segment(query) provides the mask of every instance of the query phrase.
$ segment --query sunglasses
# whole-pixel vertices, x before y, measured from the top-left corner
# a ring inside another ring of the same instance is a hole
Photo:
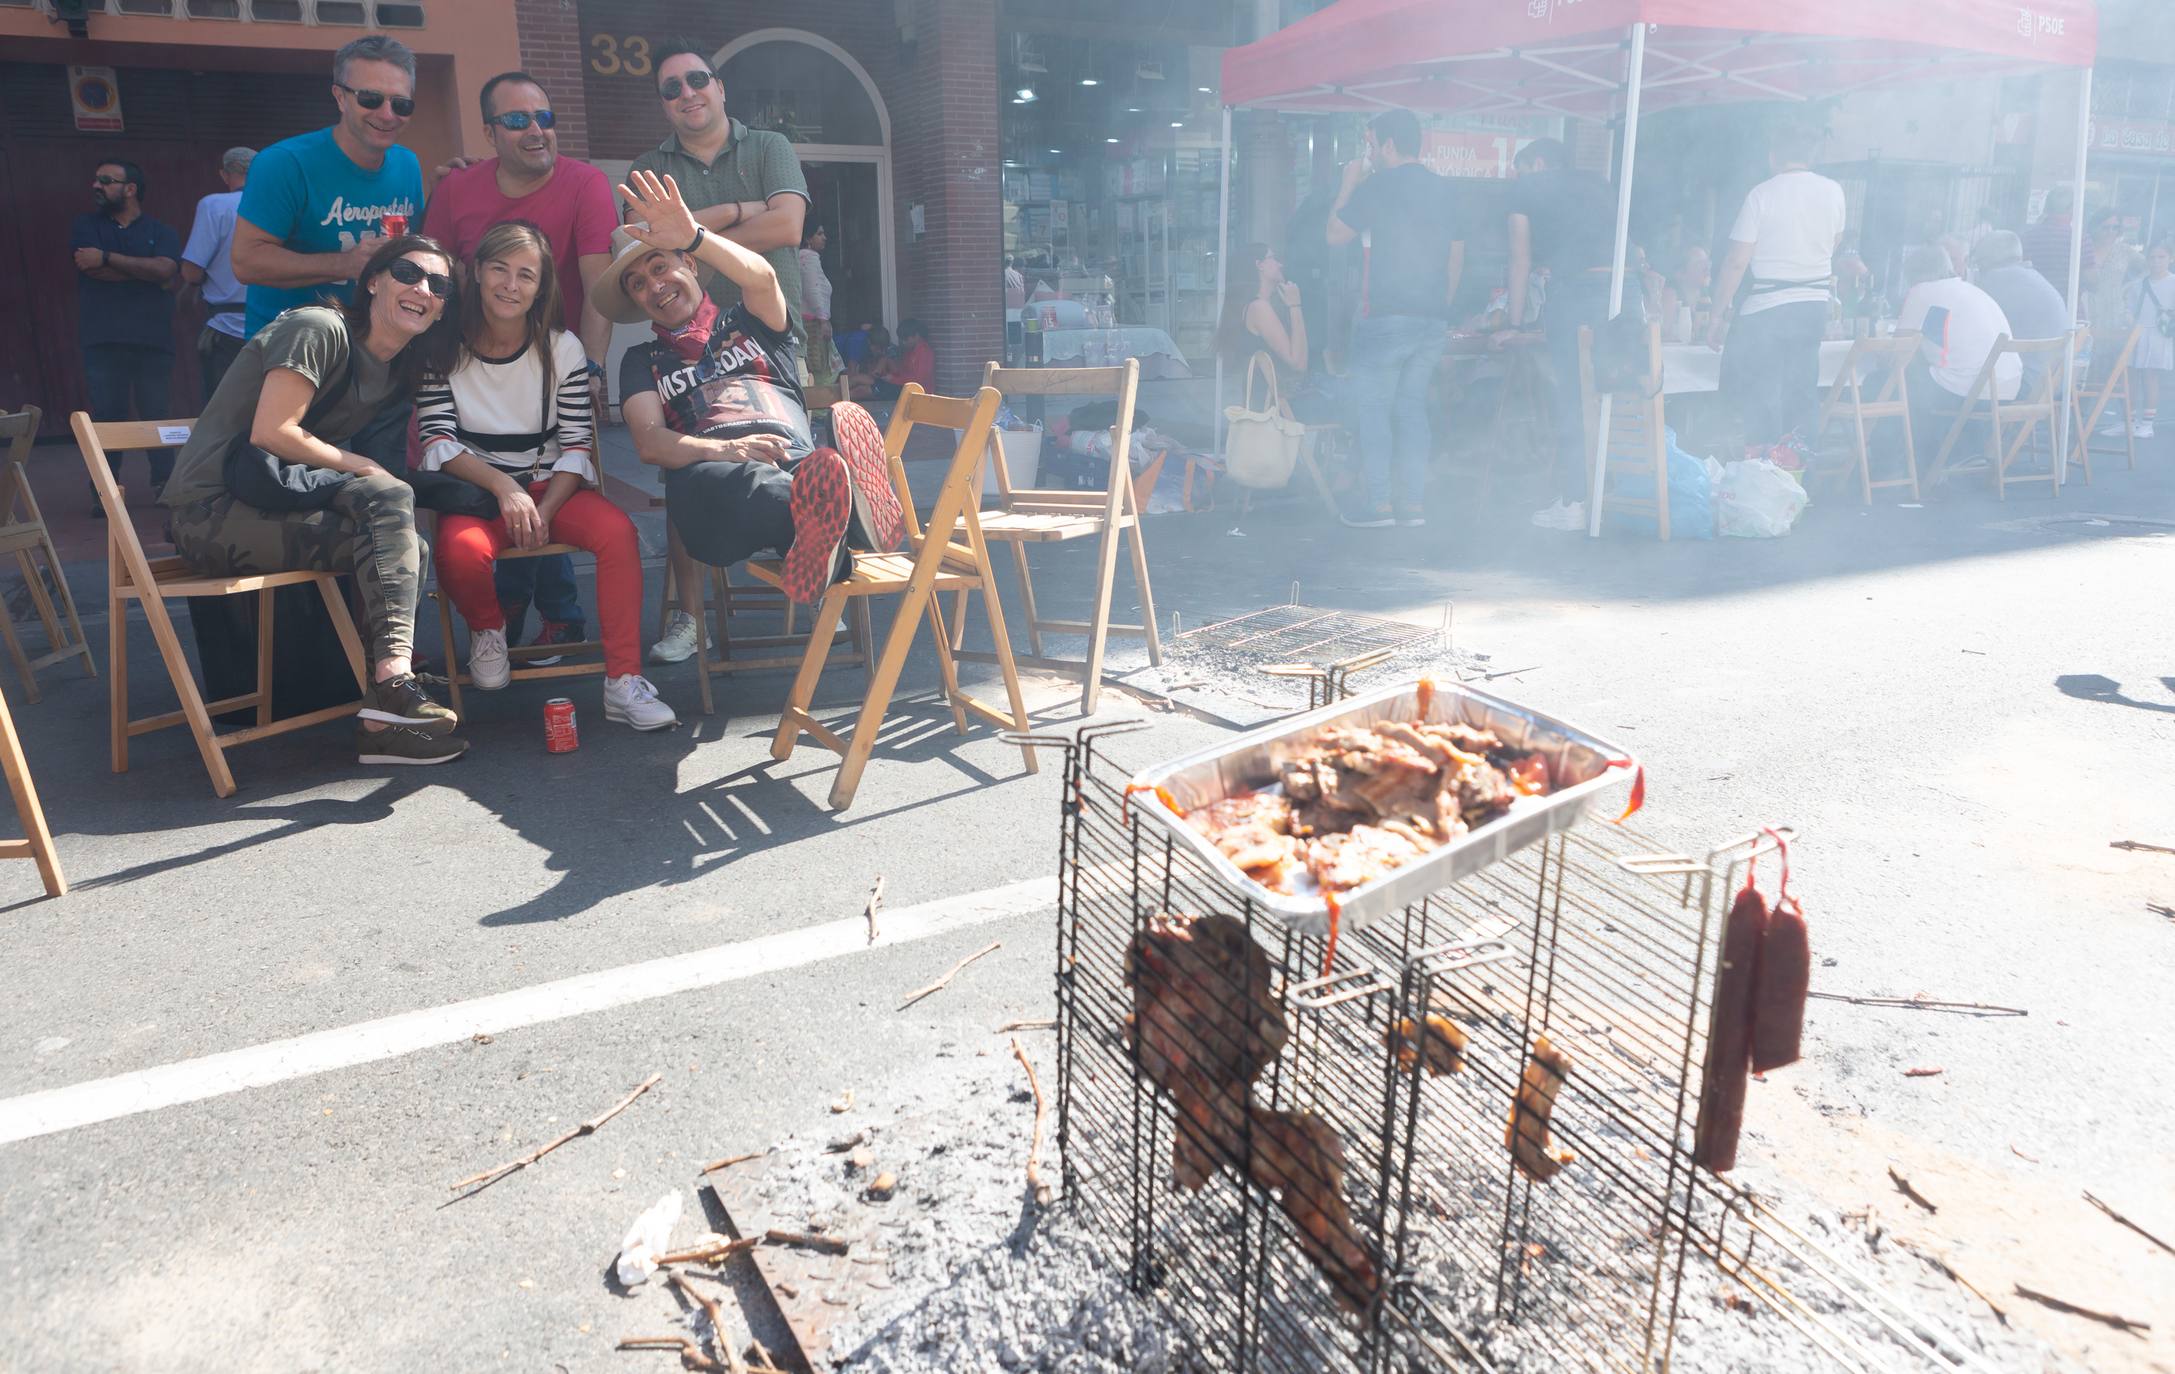
[[[334,85],[340,89],[348,92],[362,109],[372,111],[389,102],[393,113],[399,118],[409,118],[415,111],[415,100],[406,96],[389,96],[383,92],[367,89],[357,89],[336,81]]]
[[[428,272],[410,258],[395,258],[387,267],[388,274],[398,283],[404,286],[413,286],[427,282],[432,295],[441,300],[448,299],[452,288],[451,278],[443,274]]]
[[[532,122],[540,129],[549,130],[555,126],[555,115],[552,110],[544,109],[533,113],[525,111],[511,111],[496,115],[486,120],[486,124],[499,126],[511,131],[519,131],[528,129]]]
[[[713,72],[706,70],[696,70],[688,73],[685,78],[685,89],[693,91],[705,90],[716,78]],[[659,95],[661,100],[670,101],[678,99],[682,93],[682,77],[673,77],[660,84]]]
[[[94,177],[94,182],[100,186],[110,186],[127,184],[126,179],[121,177],[112,177],[100,175]]]

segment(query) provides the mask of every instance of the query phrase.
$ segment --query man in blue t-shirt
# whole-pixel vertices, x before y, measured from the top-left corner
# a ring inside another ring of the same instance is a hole
[[[75,219],[69,236],[78,289],[78,330],[92,417],[100,421],[132,419],[161,420],[172,418],[169,393],[173,358],[172,329],[174,302],[167,288],[177,274],[181,245],[176,231],[143,212],[144,174],[135,163],[116,159],[98,164],[91,185],[95,209]],[[174,461],[170,449],[149,451],[153,489],[162,487]],[[111,459],[117,474],[121,460]]]
[[[414,111],[415,58],[411,50],[394,38],[372,33],[345,44],[334,56],[333,96],[340,117],[332,127],[277,142],[256,157],[239,207],[231,257],[236,278],[249,286],[245,329],[253,335],[286,309],[332,296],[343,299],[383,234],[382,221],[387,214],[405,215],[412,229],[420,230],[424,196],[419,159],[398,141]]]

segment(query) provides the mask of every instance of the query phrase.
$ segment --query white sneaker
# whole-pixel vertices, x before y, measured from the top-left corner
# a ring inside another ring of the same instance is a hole
[[[673,710],[660,700],[653,685],[640,674],[606,678],[604,689],[604,711],[607,719],[628,724],[638,731],[649,731],[676,726],[679,722]]]
[[[650,649],[651,661],[665,663],[679,663],[693,656],[698,648],[698,628],[693,617],[684,611],[674,610],[668,614],[664,635]]]
[[[472,631],[470,642],[469,672],[473,686],[479,690],[494,691],[505,688],[510,683],[510,662],[504,629]]]
[[[2127,427],[2124,421],[2117,415],[2112,415],[2104,420],[2095,432],[2098,437],[2122,437]]]
[[[2141,418],[2132,426],[2132,437],[2142,439],[2148,439],[2154,437],[2154,420],[2150,418]]]
[[[1565,503],[1559,498],[1551,507],[1533,514],[1530,521],[1535,527],[1563,531],[1582,531],[1586,524],[1585,510],[1582,502]]]

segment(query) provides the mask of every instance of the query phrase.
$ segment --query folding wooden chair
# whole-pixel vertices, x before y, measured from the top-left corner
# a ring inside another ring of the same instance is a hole
[[[898,553],[854,553],[851,575],[831,587],[812,616],[811,634],[771,749],[774,759],[787,759],[804,732],[844,757],[828,800],[835,810],[851,805],[918,627],[926,617],[939,658],[945,695],[958,733],[965,734],[969,710],[1007,729],[1024,732],[1030,728],[975,501],[979,469],[988,450],[999,394],[986,386],[971,400],[929,395],[911,382],[902,389],[885,434],[885,448],[894,487],[901,501],[908,538],[908,550]],[[853,600],[892,595],[901,598],[849,738],[842,738],[816,721],[809,707],[842,614]],[[941,592],[980,591],[1008,695],[1009,713],[964,694],[959,685],[954,658],[940,609]],[[901,456],[915,424],[958,430],[961,436],[925,528],[916,517]],[[781,584],[780,560],[750,560],[749,570],[773,587]],[[1033,748],[1021,746],[1027,772],[1038,771]]]
[[[1910,418],[1906,370],[1918,351],[1919,337],[1913,334],[1884,338],[1867,336],[1856,338],[1821,408],[1814,438],[1823,437],[1838,412],[1848,413],[1853,423],[1853,469],[1858,479],[1862,504],[1871,505],[1873,490],[1906,486],[1914,503],[1921,499]],[[1867,421],[1899,419],[1902,434],[1905,476],[1877,481],[1871,479]],[[1867,377],[1884,373],[1876,396],[1868,401],[1863,394]]]
[[[38,407],[27,405],[22,412],[0,415],[0,443],[7,445],[0,457],[0,554],[13,553],[46,636],[48,651],[34,660],[25,654],[7,609],[0,606],[0,633],[32,704],[41,699],[35,673],[72,657],[80,657],[89,676],[98,674],[64,571],[30,485],[26,465],[43,414]]]
[[[1937,485],[1950,476],[1950,456],[1967,423],[1978,420],[1986,425],[1986,461],[1994,479],[1998,499],[2005,500],[2007,485],[2046,481],[2052,494],[2057,494],[2056,385],[2062,354],[2070,341],[2065,337],[2040,340],[2014,340],[2003,334],[1998,338],[1951,423],[1926,484]],[[2045,364],[2031,384],[2010,401],[1999,398],[1995,372],[2003,356],[2015,356],[2025,363],[2025,375],[2031,375],[2030,359],[2043,359]],[[2012,477],[2009,471],[2041,425],[2045,425],[2048,468],[2045,472]]]
[[[1107,638],[1112,633],[1144,637],[1150,664],[1161,665],[1161,654],[1147,558],[1141,534],[1142,495],[1129,479],[1133,415],[1138,384],[1138,361],[1130,358],[1122,366],[1091,368],[1004,368],[993,362],[985,365],[984,386],[1008,396],[1112,397],[1117,401],[1108,482],[1103,492],[1014,488],[999,445],[993,457],[999,509],[980,517],[981,536],[1010,546],[1021,585],[1031,653],[1016,661],[1044,671],[1082,678],[1082,712],[1096,710]],[[1086,537],[1099,538],[1092,611],[1087,621],[1045,619],[1038,610],[1026,549],[1028,543],[1057,542]],[[1109,621],[1119,543],[1129,542],[1132,567],[1140,597],[1142,619],[1140,624],[1114,624]],[[1088,640],[1085,662],[1046,657],[1042,639],[1044,632],[1085,634]],[[994,661],[987,653],[959,651],[966,592],[955,596],[954,650],[959,658],[980,662]]]
[[[2135,416],[2131,398],[2130,363],[2143,329],[2141,322],[2129,331],[2099,391],[2095,395],[2085,386],[2071,390],[2072,432],[2071,465],[2082,465],[2086,486],[2092,481],[2091,456],[2093,452],[2125,454],[2130,471],[2136,468],[2135,440],[2132,427]],[[2095,446],[2090,441],[2113,400],[2121,401],[2119,447],[2114,444]],[[2089,402],[2089,412],[2081,407]]]
[[[1604,462],[1603,505],[1655,519],[1660,541],[1671,540],[1667,446],[1663,404],[1660,329],[1658,323],[1648,325],[1647,367],[1638,389],[1613,393]],[[1596,388],[1593,363],[1593,329],[1582,326],[1579,336],[1580,387],[1588,434],[1584,452],[1593,453],[1592,428],[1598,423],[1600,395]],[[1617,475],[1652,478],[1653,496],[1626,496],[1609,491],[1609,480]],[[1590,456],[1587,487],[1591,488]]]
[[[802,661],[811,642],[810,633],[796,630],[798,607],[772,586],[735,586],[727,568],[707,566],[707,592],[702,612],[697,615],[697,664],[703,713],[714,714],[713,674],[792,669]],[[866,599],[856,599],[849,608],[850,653],[838,660],[843,665],[866,666],[872,639]],[[733,636],[730,622],[735,615],[767,613],[782,617],[781,634]],[[832,648],[837,647],[839,631],[834,629]]]
[[[224,754],[234,747],[354,714],[369,681],[363,648],[333,573],[300,571],[224,576],[199,576],[179,557],[147,559],[108,463],[108,454],[173,446],[160,432],[193,427],[194,420],[94,423],[85,411],[72,414],[71,424],[106,517],[108,538],[109,720],[113,772],[127,772],[130,737],[185,724],[197,744],[217,796],[230,797],[237,788]],[[274,592],[278,587],[313,583],[320,590],[357,682],[359,700],[279,721],[273,720]],[[175,598],[253,594],[258,597],[258,685],[253,693],[205,703],[164,603]],[[128,716],[127,603],[140,601],[167,672],[180,701],[180,710],[132,721]],[[251,705],[257,709],[256,725],[219,734],[211,717]]]
[[[602,639],[593,637],[579,642],[544,645],[509,646],[510,682],[515,682],[604,675],[606,669],[601,657]],[[457,716],[463,714],[462,687],[473,685],[473,677],[461,666],[463,660],[457,657],[453,626],[455,609],[441,582],[434,579],[432,592],[439,615],[450,703]],[[499,560],[534,558],[560,554],[587,556],[587,551],[565,543],[546,543],[530,550],[506,546],[497,556]],[[530,659],[588,655],[583,661],[523,666]],[[433,520],[434,542],[437,522]]]
[[[27,859],[35,862],[48,897],[64,896],[67,887],[4,693],[0,695],[0,771],[10,792],[26,838],[0,841],[0,859]]]

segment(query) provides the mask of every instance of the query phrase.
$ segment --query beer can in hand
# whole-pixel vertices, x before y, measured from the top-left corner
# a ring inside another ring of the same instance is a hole
[[[556,753],[572,752],[578,748],[578,733],[574,703],[567,697],[548,699],[543,706],[545,739],[548,752]]]
[[[389,213],[381,217],[381,226],[386,236],[396,238],[407,234],[408,217],[404,214]]]

